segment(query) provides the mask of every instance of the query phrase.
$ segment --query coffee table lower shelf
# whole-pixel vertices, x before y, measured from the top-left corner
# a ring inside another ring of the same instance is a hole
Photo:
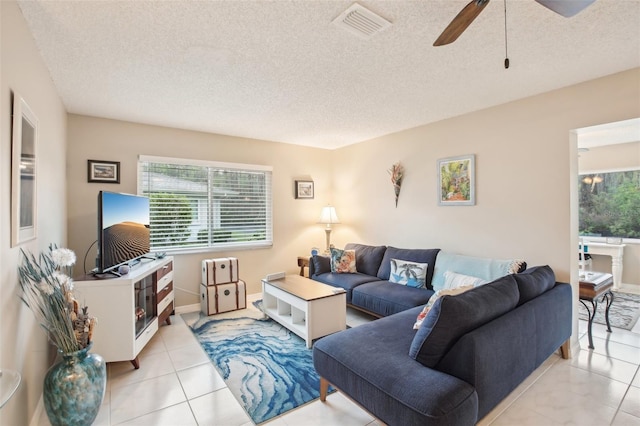
[[[346,293],[332,293],[321,297],[305,298],[305,286],[324,286],[324,284],[314,282],[305,278],[297,276],[293,279],[307,280],[298,284],[304,286],[297,291],[295,285],[290,287],[291,282],[286,281],[295,276],[288,277],[277,280],[262,280],[263,292],[263,308],[266,315],[305,340],[307,348],[311,348],[313,340],[346,328]],[[290,291],[285,291],[281,287],[286,288]]]

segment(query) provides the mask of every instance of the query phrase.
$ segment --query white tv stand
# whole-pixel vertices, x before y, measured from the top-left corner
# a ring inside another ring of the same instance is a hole
[[[92,337],[93,345],[92,352],[101,355],[107,362],[130,361],[136,369],[139,368],[138,355],[164,321],[170,326],[170,316],[174,310],[173,271],[173,257],[166,257],[161,259],[145,260],[131,268],[129,273],[120,277],[102,277],[86,275],[74,281],[75,295],[81,305],[86,305],[90,315],[96,317],[98,321]]]

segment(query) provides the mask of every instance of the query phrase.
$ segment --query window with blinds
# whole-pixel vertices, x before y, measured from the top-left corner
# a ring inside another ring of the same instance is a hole
[[[264,166],[145,156],[140,156],[138,162],[138,194],[150,197],[151,250],[156,252],[171,251],[197,251],[213,248],[251,248],[272,246],[272,167]]]

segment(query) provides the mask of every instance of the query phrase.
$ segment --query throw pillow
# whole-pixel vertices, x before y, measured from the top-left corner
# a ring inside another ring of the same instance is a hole
[[[420,288],[424,288],[426,283],[426,277],[428,265],[427,263],[419,263],[396,259],[391,259],[390,264],[391,268],[389,282],[405,285],[409,287]]]
[[[325,273],[331,272],[331,258],[328,256],[318,255],[314,255],[312,258],[314,268],[313,275],[319,275]]]
[[[552,269],[547,265],[542,266],[537,266],[530,268],[519,274],[514,275],[518,286],[520,296],[518,305],[523,304],[547,291],[551,288],[555,286],[555,275]]]
[[[425,263],[429,265],[426,278],[426,284],[428,289],[431,289],[431,281],[433,273],[433,267],[436,261],[436,256],[438,255],[439,249],[402,249],[389,246],[386,250],[376,277],[387,282],[390,279],[391,259],[402,259],[406,261]]]
[[[446,296],[439,298],[434,305],[415,335],[408,354],[426,367],[434,368],[460,337],[513,309],[517,305],[519,298],[519,293],[517,284],[513,275],[507,275],[493,282],[481,286],[454,297]]]
[[[355,250],[343,250],[339,249],[331,248],[331,272],[338,273],[356,273],[356,263]]]
[[[483,284],[489,282],[481,278],[468,275],[462,274],[447,270],[444,274],[444,289],[452,289],[464,286],[471,286],[476,287]]]
[[[427,315],[437,300],[441,297],[446,295],[453,296],[458,295],[467,291],[475,287],[472,285],[468,285],[455,288],[447,289],[443,289],[438,291],[432,295],[427,303],[423,309],[419,314],[413,327],[416,331],[421,325]]]
[[[364,274],[372,276],[376,276],[386,250],[386,246],[372,246],[361,244],[349,243],[345,245],[345,249],[349,250],[351,249],[356,251],[356,259],[357,271]]]

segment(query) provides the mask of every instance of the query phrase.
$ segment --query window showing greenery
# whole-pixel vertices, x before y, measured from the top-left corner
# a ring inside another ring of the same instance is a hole
[[[150,197],[151,250],[156,251],[203,249],[219,247],[251,247],[270,246],[272,242],[272,200],[271,167],[262,166],[155,157],[141,156],[138,162],[138,193]]]
[[[583,175],[579,175],[579,204],[580,208],[579,217],[579,229],[581,235],[630,238],[640,239],[640,170],[614,172]]]

